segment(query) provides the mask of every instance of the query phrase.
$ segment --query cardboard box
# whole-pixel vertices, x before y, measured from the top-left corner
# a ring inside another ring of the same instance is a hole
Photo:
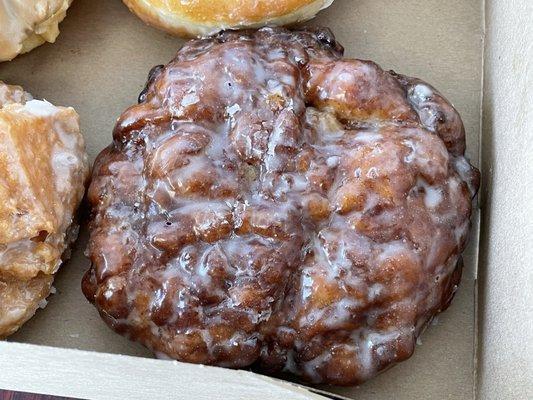
[[[311,24],[330,26],[350,56],[377,61],[382,67],[421,78],[435,85],[459,109],[467,130],[468,154],[474,165],[482,167],[483,187],[479,200],[481,212],[475,214],[470,244],[465,254],[465,268],[462,284],[449,310],[439,316],[438,323],[424,333],[413,357],[358,388],[320,388],[328,393],[353,399],[533,399],[533,245],[533,150],[533,93],[533,2],[529,0],[499,1],[465,0],[338,0]],[[49,304],[7,342],[0,343],[0,388],[92,399],[316,399],[325,397],[293,384],[250,373],[153,359],[148,351],[109,330],[80,292],[80,281],[89,264],[83,255],[88,235],[83,231],[74,251],[72,260],[63,266],[55,282],[58,293],[49,299]],[[143,24],[117,0],[76,0],[61,28],[62,34],[55,45],[46,45],[9,63],[0,64],[0,80],[24,86],[27,90],[58,105],[73,105],[79,112],[91,159],[111,141],[111,132],[116,119],[124,109],[135,102],[151,66],[168,62],[183,42]]]

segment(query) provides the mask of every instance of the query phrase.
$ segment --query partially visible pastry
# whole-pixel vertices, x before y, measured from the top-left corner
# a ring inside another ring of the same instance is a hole
[[[59,34],[58,24],[65,18],[67,10],[71,4],[73,0],[0,0],[0,61],[7,61],[11,60],[20,54],[28,52],[46,42],[54,43]]]
[[[33,316],[36,310],[46,304],[45,298],[49,295],[53,281],[53,275],[47,275],[41,274],[28,281],[6,278],[0,278],[0,339],[12,334],[25,322]]]
[[[331,5],[334,0],[281,0],[277,1],[265,0],[186,0],[123,0],[126,5],[136,14],[147,23],[170,33],[186,37],[197,36],[208,36],[226,29],[254,28],[269,25],[280,26],[305,21],[311,19],[321,10]]]
[[[0,82],[0,339],[13,333],[34,314],[37,308],[44,305],[51,288],[53,277],[65,256],[66,251],[77,236],[78,228],[74,221],[74,214],[83,197],[88,173],[88,162],[83,138],[80,132],[78,114],[71,108],[57,107],[45,101],[33,100],[31,96],[18,86],[10,86]]]

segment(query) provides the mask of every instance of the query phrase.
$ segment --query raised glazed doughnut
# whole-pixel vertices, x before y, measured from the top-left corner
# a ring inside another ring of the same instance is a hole
[[[431,85],[386,71],[372,62],[343,58],[343,50],[329,30],[301,31],[265,28],[255,32],[227,32],[211,39],[190,41],[168,65],[154,68],[139,103],[124,112],[114,130],[113,143],[98,156],[89,193],[92,214],[89,253],[92,264],[83,281],[83,291],[112,328],[161,355],[183,361],[236,368],[251,366],[268,373],[291,372],[307,382],[349,385],[362,382],[394,363],[409,357],[424,326],[450,303],[461,276],[461,254],[467,241],[473,197],[478,189],[479,173],[464,157],[465,142],[463,125],[456,111]]]
[[[321,10],[332,4],[333,0],[215,0],[191,0],[187,1],[177,0],[123,0],[126,5],[136,14],[147,23],[173,34],[184,36],[208,36],[225,29],[231,29],[259,27],[267,25],[285,25],[305,21],[311,19]]]

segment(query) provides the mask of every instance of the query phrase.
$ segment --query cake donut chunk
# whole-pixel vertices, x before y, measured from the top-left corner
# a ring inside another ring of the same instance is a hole
[[[13,333],[34,314],[37,308],[46,306],[46,297],[50,294],[54,276],[63,260],[68,257],[69,246],[77,238],[78,226],[74,221],[75,212],[84,194],[89,171],[84,141],[79,129],[78,115],[72,108],[56,107],[45,101],[35,100],[20,87],[0,83],[0,309],[0,339]]]
[[[125,111],[115,126],[112,144],[98,156],[88,196],[92,209],[88,252],[92,265],[83,280],[83,291],[110,327],[161,355],[187,362],[238,368],[249,366],[270,374],[288,372],[307,382],[347,385],[363,382],[387,367],[412,355],[417,337],[432,318],[448,306],[461,279],[461,254],[468,239],[472,202],[479,185],[479,173],[465,158],[465,132],[458,113],[435,88],[419,80],[384,71],[374,62],[343,58],[343,49],[328,29],[293,31],[277,28],[264,28],[257,31],[225,32],[216,37],[188,42],[168,65],[154,67],[138,103]]]

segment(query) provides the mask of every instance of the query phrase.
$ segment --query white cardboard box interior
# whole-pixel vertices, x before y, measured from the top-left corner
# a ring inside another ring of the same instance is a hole
[[[329,388],[325,390],[356,399],[473,399],[476,381],[480,398],[509,399],[532,399],[532,291],[531,261],[533,253],[526,240],[533,238],[531,194],[533,155],[527,145],[532,141],[533,125],[526,115],[532,113],[533,13],[532,0],[517,0],[505,5],[496,0],[485,5],[482,0],[340,0],[311,23],[331,27],[351,57],[374,60],[386,68],[424,79],[438,87],[455,105],[464,119],[468,137],[468,153],[474,165],[479,166],[481,153],[485,188],[482,195],[481,290],[481,326],[476,330],[476,281],[478,273],[478,217],[476,213],[470,244],[465,256],[465,268],[462,284],[450,309],[440,316],[437,325],[429,328],[412,358],[358,388]],[[83,231],[72,260],[64,265],[55,283],[58,291],[45,310],[39,312],[9,343],[0,343],[0,388],[96,399],[152,398],[221,399],[315,398],[312,394],[287,384],[243,371],[233,371],[149,359],[151,353],[109,330],[80,292],[80,278],[89,265],[83,254],[87,237]],[[113,123],[124,109],[135,102],[151,66],[169,62],[182,41],[148,27],[128,12],[119,0],[76,0],[61,28],[62,33],[56,45],[46,45],[10,63],[0,64],[0,80],[24,86],[27,90],[58,105],[73,105],[81,115],[81,122],[91,159],[110,142]],[[483,106],[483,149],[480,153],[483,70],[486,78]],[[485,16],[487,20],[485,68],[483,62]],[[481,345],[480,357],[476,357],[476,344],[479,337]]]

